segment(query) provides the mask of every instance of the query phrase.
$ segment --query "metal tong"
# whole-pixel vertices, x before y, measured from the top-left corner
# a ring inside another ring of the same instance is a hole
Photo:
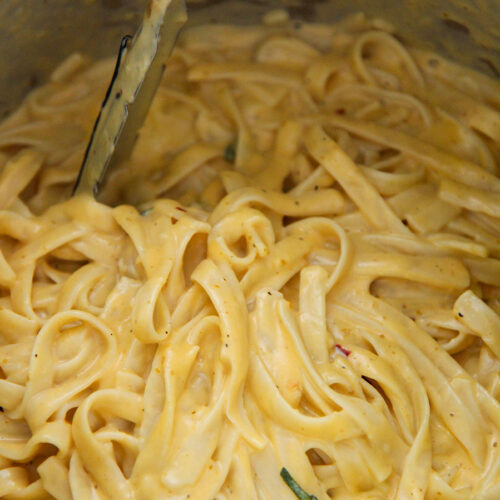
[[[98,193],[107,169],[126,160],[130,155],[162,77],[166,62],[172,51],[180,31],[187,20],[185,0],[150,0],[142,22],[134,37],[126,36],[122,39],[114,72],[89,142],[73,191],[73,195],[88,194],[96,197]]]

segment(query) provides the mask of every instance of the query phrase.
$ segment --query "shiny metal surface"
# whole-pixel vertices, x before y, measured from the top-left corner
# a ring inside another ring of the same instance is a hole
[[[435,50],[459,62],[476,68],[492,76],[500,77],[500,0],[213,0],[209,1],[187,0],[191,25],[206,22],[227,22],[242,24],[257,23],[261,15],[272,8],[286,7],[294,19],[301,20],[335,21],[351,13],[362,11],[371,16],[384,17],[398,27],[400,37],[414,45]],[[0,117],[15,108],[29,89],[41,83],[60,61],[76,50],[93,58],[116,54],[121,36],[135,32],[147,0],[0,0]]]
[[[72,53],[78,51],[96,57],[107,56],[117,52],[122,34],[133,33],[142,16],[146,0],[0,0],[0,116],[15,108],[29,89],[40,84],[60,61]]]
[[[101,182],[108,166],[120,163],[129,157],[148,112],[166,67],[165,62],[172,52],[180,31],[187,21],[186,0],[156,0],[148,5],[141,24],[132,40],[127,36],[122,39],[120,50],[113,77],[97,120],[76,182],[73,194],[85,193],[97,196]]]

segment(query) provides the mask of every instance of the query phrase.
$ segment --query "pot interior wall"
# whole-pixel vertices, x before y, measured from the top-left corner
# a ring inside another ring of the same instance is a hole
[[[226,22],[238,24],[256,23],[264,13],[273,8],[286,7],[294,19],[308,21],[336,21],[349,14],[362,11],[369,16],[383,17],[397,26],[401,38],[413,45],[434,50],[461,63],[475,68],[491,76],[500,78],[500,0],[273,0],[187,0],[191,25],[206,22]],[[29,90],[43,82],[58,63],[75,51],[97,58],[114,54],[123,35],[134,31],[140,21],[146,0],[48,0],[33,2],[22,0],[0,0],[0,50],[2,71],[0,71],[0,118],[14,109]]]

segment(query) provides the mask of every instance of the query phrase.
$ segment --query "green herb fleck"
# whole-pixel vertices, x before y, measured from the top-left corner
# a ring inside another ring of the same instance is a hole
[[[148,208],[140,212],[140,214],[141,216],[145,216],[149,214],[153,209],[151,206],[150,208]]]
[[[237,145],[236,141],[233,141],[232,143],[227,146],[224,152],[224,159],[233,164],[236,158],[236,149]]]
[[[299,500],[318,500],[315,495],[311,495],[305,492],[289,473],[287,469],[283,467],[281,470],[280,474],[282,478],[287,485],[292,491]]]

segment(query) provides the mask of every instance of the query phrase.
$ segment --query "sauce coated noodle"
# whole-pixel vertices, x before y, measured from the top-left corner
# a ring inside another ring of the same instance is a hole
[[[396,40],[387,24],[358,15],[337,25],[295,24],[282,15],[271,15],[263,25],[246,28],[215,26],[195,28],[185,34],[168,64],[166,74],[130,162],[110,175],[102,199],[111,207],[83,197],[67,201],[114,62],[89,63],[74,54],[0,126],[0,494],[5,499],[294,499],[294,494],[280,474],[283,468],[305,492],[320,499],[500,499],[500,182],[498,175],[500,128],[499,83],[427,53],[409,49]]]

